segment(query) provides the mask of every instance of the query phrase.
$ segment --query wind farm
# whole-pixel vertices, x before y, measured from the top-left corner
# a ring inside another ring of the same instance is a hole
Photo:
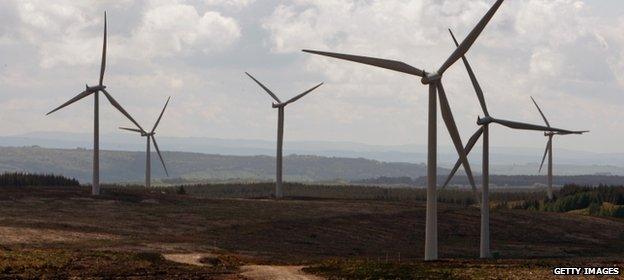
[[[280,2],[238,1],[171,1],[54,3],[10,0],[1,3],[0,54],[0,215],[0,278],[15,279],[459,279],[619,279],[624,268],[624,153],[621,149],[624,78],[618,67],[624,43],[618,31],[624,4],[607,1],[422,1],[302,1]],[[86,75],[99,64],[99,80],[57,107],[77,78]],[[277,115],[269,114],[261,99],[270,100]],[[105,96],[114,113],[99,104],[100,94]],[[439,136],[438,124],[448,131]],[[92,96],[93,103],[79,101]],[[538,166],[535,154],[543,155]]]
[[[93,168],[92,191],[92,195],[100,195],[99,168],[99,92],[102,92],[108,100],[117,110],[123,114],[138,127],[142,130],[140,126],[125,110],[106,90],[106,86],[104,84],[104,77],[106,66],[107,36],[107,26],[106,13],[104,13],[104,25],[103,42],[100,73],[98,85],[91,87],[85,84],[85,90],[66,102],[46,114],[49,115],[65,107],[90,95],[93,95],[94,99],[94,103],[93,144]]]
[[[160,114],[151,130],[149,132],[145,131],[141,128],[134,128],[120,127],[120,129],[133,132],[139,133],[141,137],[146,137],[146,154],[145,183],[145,187],[147,188],[151,187],[151,144],[152,142],[165,172],[168,177],[168,172],[165,163],[163,159],[155,137],[155,131],[159,124],[161,120],[167,106],[170,100],[170,96],[166,102]]]
[[[497,0],[466,38],[448,58],[436,72],[428,73],[399,61],[387,60],[375,58],[309,50],[303,50],[304,52],[367,64],[413,75],[420,77],[423,85],[429,85],[428,130],[428,179],[427,189],[428,193],[428,199],[427,230],[425,250],[425,260],[434,260],[438,258],[437,225],[437,200],[436,196],[437,180],[437,169],[432,167],[437,167],[437,110],[436,105],[438,98],[443,119],[472,187],[476,193],[476,188],[469,163],[467,159],[461,139],[441,80],[444,72],[468,51],[503,2],[503,0]]]
[[[283,146],[284,124],[284,110],[287,105],[296,101],[321,86],[324,83],[321,83],[306,91],[300,94],[299,94],[285,102],[282,102],[274,93],[248,73],[244,73],[261,87],[264,91],[268,93],[277,103],[273,103],[271,107],[278,109],[277,128],[277,134],[276,165],[276,177],[275,198],[279,199],[283,198]]]
[[[493,123],[501,125],[511,129],[542,131],[546,134],[550,135],[556,133],[568,134],[574,132],[552,127],[547,123],[547,127],[530,124],[494,118],[490,116],[485,99],[484,94],[472,68],[469,63],[466,57],[462,55],[462,60],[472,83],[485,117],[483,118],[479,117],[477,121],[479,128],[470,138],[465,148],[465,154],[468,155],[480,137],[483,136],[482,178],[481,199],[481,219],[480,258],[491,258],[490,245],[489,214],[490,210],[489,201],[489,125]],[[453,177],[461,164],[461,160],[458,160],[442,187],[446,187]],[[460,46],[457,41],[451,30],[449,30],[451,36],[456,46]],[[552,190],[551,177],[549,177],[549,194]]]
[[[547,140],[545,151],[540,164],[539,171],[541,172],[546,156],[548,156],[547,177],[548,187],[547,192],[547,196],[549,200],[553,200],[553,153],[552,140],[555,135],[567,135],[574,134],[581,135],[590,131],[555,131],[549,130],[544,132],[544,136],[548,137],[548,142]],[[531,99],[533,102],[544,121],[547,127],[550,128],[550,124],[539,106],[532,96]]]

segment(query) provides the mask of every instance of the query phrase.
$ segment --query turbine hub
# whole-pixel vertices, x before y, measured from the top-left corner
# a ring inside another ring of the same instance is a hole
[[[551,131],[544,131],[544,136],[552,136],[556,134],[555,132]]]
[[[486,125],[491,123],[495,120],[494,119],[488,116],[486,116],[482,118],[480,117],[478,117],[477,122],[478,125]]]
[[[272,103],[272,108],[276,108],[283,107],[287,104],[281,103]]]
[[[438,81],[441,80],[442,76],[436,72],[434,73],[425,73],[424,77],[421,80],[422,84],[423,84],[427,85]]]
[[[91,87],[87,85],[86,84],[86,89],[91,92],[96,92],[106,89],[106,86],[102,85],[99,85]]]

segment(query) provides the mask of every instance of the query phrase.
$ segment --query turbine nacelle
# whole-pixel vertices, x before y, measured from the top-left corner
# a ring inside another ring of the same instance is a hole
[[[439,81],[442,77],[442,75],[437,72],[433,73],[430,73],[424,72],[424,75],[421,80],[421,83],[425,85],[431,84]]]
[[[480,117],[477,118],[477,124],[480,125],[485,125],[489,124],[496,121],[495,120],[495,119],[489,116],[486,116],[482,118]]]
[[[277,103],[273,102],[272,104],[272,108],[277,108],[284,107],[288,104],[286,103]]]
[[[87,85],[85,85],[87,93],[88,92],[93,93],[105,90],[106,88],[107,87],[103,85],[99,85],[91,87]]]

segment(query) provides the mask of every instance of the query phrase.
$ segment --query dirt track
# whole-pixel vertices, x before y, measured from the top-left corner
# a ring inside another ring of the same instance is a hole
[[[320,280],[325,279],[320,277],[308,274],[302,271],[303,266],[288,266],[266,265],[246,265],[241,267],[239,275],[247,279],[256,280]],[[201,259],[208,257],[214,256],[213,254],[197,253],[180,253],[178,254],[162,254],[165,259],[174,262],[198,266],[206,266],[207,264],[201,262]]]
[[[262,265],[249,265],[241,267],[241,276],[255,280],[320,280],[325,279],[320,277],[308,274],[302,271],[303,266],[284,266]]]
[[[206,264],[200,262],[202,258],[204,258],[210,256],[214,256],[210,254],[196,253],[185,253],[183,254],[162,254],[165,259],[171,261],[185,264],[201,266],[205,266]]]

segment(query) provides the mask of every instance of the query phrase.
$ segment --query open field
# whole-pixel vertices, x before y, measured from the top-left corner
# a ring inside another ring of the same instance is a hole
[[[585,264],[624,265],[624,219],[600,218],[564,213],[554,213],[505,209],[492,209],[491,223],[493,251],[502,259],[484,262],[472,259],[478,256],[479,224],[479,211],[477,207],[440,203],[439,208],[439,239],[441,257],[447,260],[433,263],[422,263],[425,222],[424,202],[399,200],[336,198],[295,198],[275,201],[259,196],[255,198],[212,198],[195,194],[198,190],[186,188],[188,195],[177,195],[173,189],[165,193],[158,189],[148,191],[138,188],[105,188],[102,197],[90,197],[88,187],[2,187],[0,191],[0,276],[34,278],[44,274],[50,277],[87,277],[99,275],[141,278],[218,279],[261,279],[253,269],[274,272],[273,268],[252,265],[304,265],[307,272],[332,277],[358,279],[365,275],[378,275],[381,271],[402,279],[425,275],[464,279],[511,275],[550,275],[551,267],[561,264]],[[527,258],[546,258],[542,260],[522,260]]]

